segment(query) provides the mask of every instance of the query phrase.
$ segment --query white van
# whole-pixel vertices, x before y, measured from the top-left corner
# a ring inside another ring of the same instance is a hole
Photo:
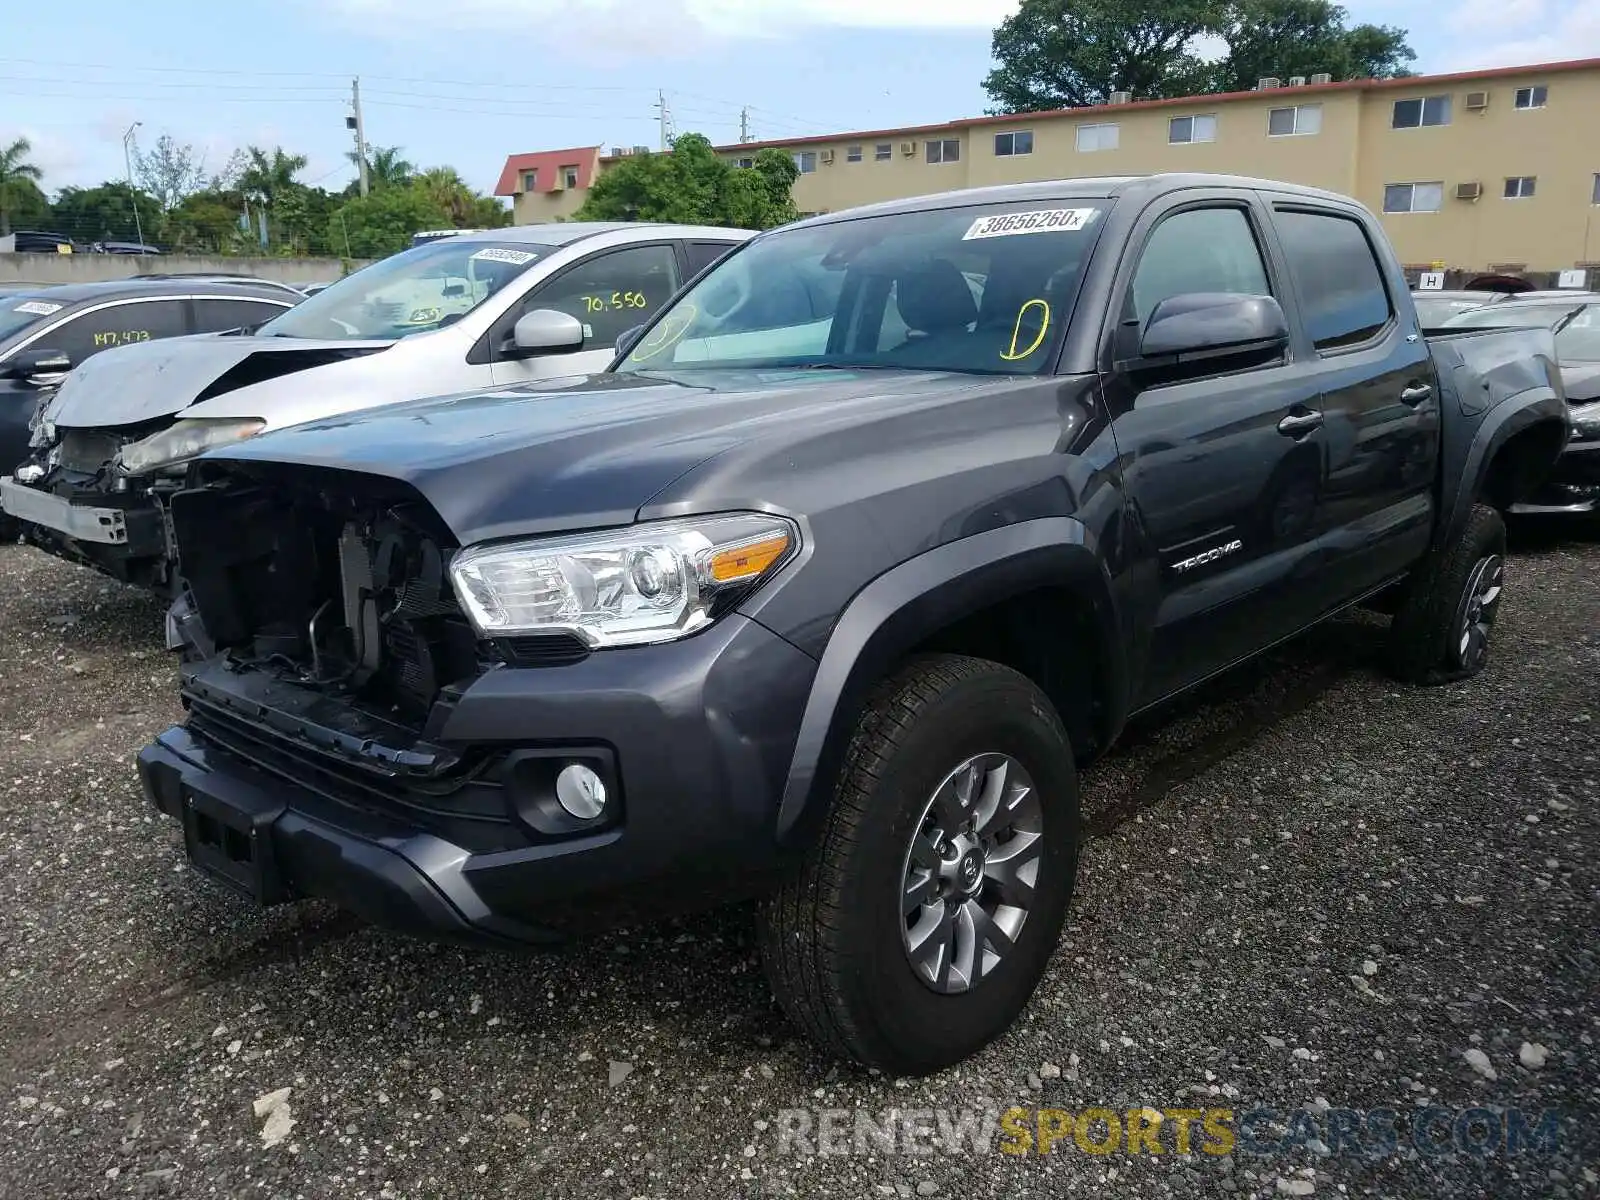
[[[173,581],[166,531],[165,501],[182,484],[187,463],[206,450],[283,427],[363,408],[602,370],[611,362],[619,334],[644,323],[690,278],[752,235],[749,231],[676,225],[556,223],[438,237],[364,268],[254,329],[132,345],[95,356],[70,373],[36,419],[27,462],[0,483],[0,506],[22,523],[26,539],[52,552],[93,565],[122,580],[166,590]]]

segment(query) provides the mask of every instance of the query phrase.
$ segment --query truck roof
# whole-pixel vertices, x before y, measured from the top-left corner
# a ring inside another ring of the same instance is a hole
[[[1267,189],[1318,199],[1352,203],[1349,197],[1333,191],[1280,181],[1217,173],[1175,172],[1140,175],[1069,178],[956,190],[863,206],[811,218],[799,224],[819,225],[863,216],[921,212],[972,205],[1035,201],[1066,198],[1107,199],[1133,194],[1146,199],[1175,191],[1199,187]]]

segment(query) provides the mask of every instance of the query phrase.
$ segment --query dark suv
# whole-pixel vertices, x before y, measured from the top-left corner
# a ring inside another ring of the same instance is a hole
[[[171,509],[190,589],[170,615],[188,717],[139,756],[147,795],[180,821],[195,864],[264,903],[318,895],[403,930],[483,942],[529,942],[600,920],[759,897],[767,971],[786,1011],[824,1048],[896,1071],[922,1072],[955,1062],[1004,1030],[1026,1003],[1054,948],[1076,877],[1079,765],[1107,749],[1130,716],[1361,601],[1393,611],[1393,670],[1416,682],[1469,677],[1483,665],[1504,582],[1502,508],[1545,472],[1568,436],[1549,330],[1477,331],[1424,340],[1396,259],[1371,215],[1347,198],[1287,185],[1206,175],[1056,182],[920,198],[800,223],[760,235],[713,267],[639,332],[609,374],[355,413],[272,434],[200,459]]]

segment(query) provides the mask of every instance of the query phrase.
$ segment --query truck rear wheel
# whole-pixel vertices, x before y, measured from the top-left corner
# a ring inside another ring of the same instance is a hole
[[[1055,947],[1072,891],[1077,861],[1078,789],[1071,746],[1051,702],[1023,674],[986,660],[945,655],[918,659],[875,689],[855,730],[820,837],[761,911],[761,943],[769,981],[784,1010],[822,1049],[900,1074],[925,1074],[963,1060],[1006,1030],[1025,1007]]]
[[[1506,541],[1505,523],[1499,512],[1486,504],[1475,504],[1457,538],[1420,569],[1405,586],[1390,632],[1390,669],[1397,678],[1419,684],[1438,684],[1471,677],[1479,672],[1487,661],[1489,640],[1503,594]]]

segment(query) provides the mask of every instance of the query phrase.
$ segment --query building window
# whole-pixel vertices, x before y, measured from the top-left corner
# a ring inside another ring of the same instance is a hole
[[[817,157],[815,152],[807,151],[805,152],[794,152],[793,157],[800,174],[816,173],[817,165]]]
[[[863,161],[863,147],[860,145],[852,145],[847,148],[847,162],[855,163]]]
[[[1119,126],[1113,123],[1078,125],[1076,132],[1076,149],[1081,152],[1086,152],[1117,149],[1119,144]]]
[[[1033,148],[1033,134],[1031,130],[997,133],[994,137],[994,155],[999,156],[1012,156],[1031,155]]]
[[[926,161],[931,164],[950,163],[960,161],[960,143],[958,139],[929,140],[926,144]]]
[[[1212,115],[1198,115],[1172,118],[1169,123],[1169,144],[1184,144],[1216,141],[1216,117]]]
[[[1516,89],[1514,105],[1516,109],[1523,110],[1544,108],[1547,104],[1548,90],[1545,84]]]
[[[522,191],[529,192],[536,190],[537,180],[537,170],[524,170],[522,173]]]
[[[1530,198],[1535,195],[1536,185],[1536,177],[1509,177],[1505,179],[1503,198]]]
[[[578,187],[579,168],[575,165],[561,166],[561,171],[564,189],[574,189]]]
[[[735,167],[738,169],[752,169],[754,165],[754,159],[750,157],[742,157],[735,160]]]
[[[1384,194],[1384,212],[1389,213],[1425,213],[1438,212],[1442,207],[1444,184],[1440,182],[1420,182],[1387,185]]]
[[[1319,103],[1289,107],[1275,108],[1269,111],[1268,135],[1275,136],[1313,135],[1321,132],[1322,107]]]
[[[1593,183],[1591,199],[1591,204],[1600,205],[1600,173],[1596,173],[1593,179]]]
[[[880,162],[890,160],[892,156],[892,143],[877,143],[875,146],[874,160]]]
[[[1392,112],[1392,128],[1401,129],[1448,125],[1451,120],[1451,98],[1448,94],[1422,98],[1415,98],[1395,101]]]

